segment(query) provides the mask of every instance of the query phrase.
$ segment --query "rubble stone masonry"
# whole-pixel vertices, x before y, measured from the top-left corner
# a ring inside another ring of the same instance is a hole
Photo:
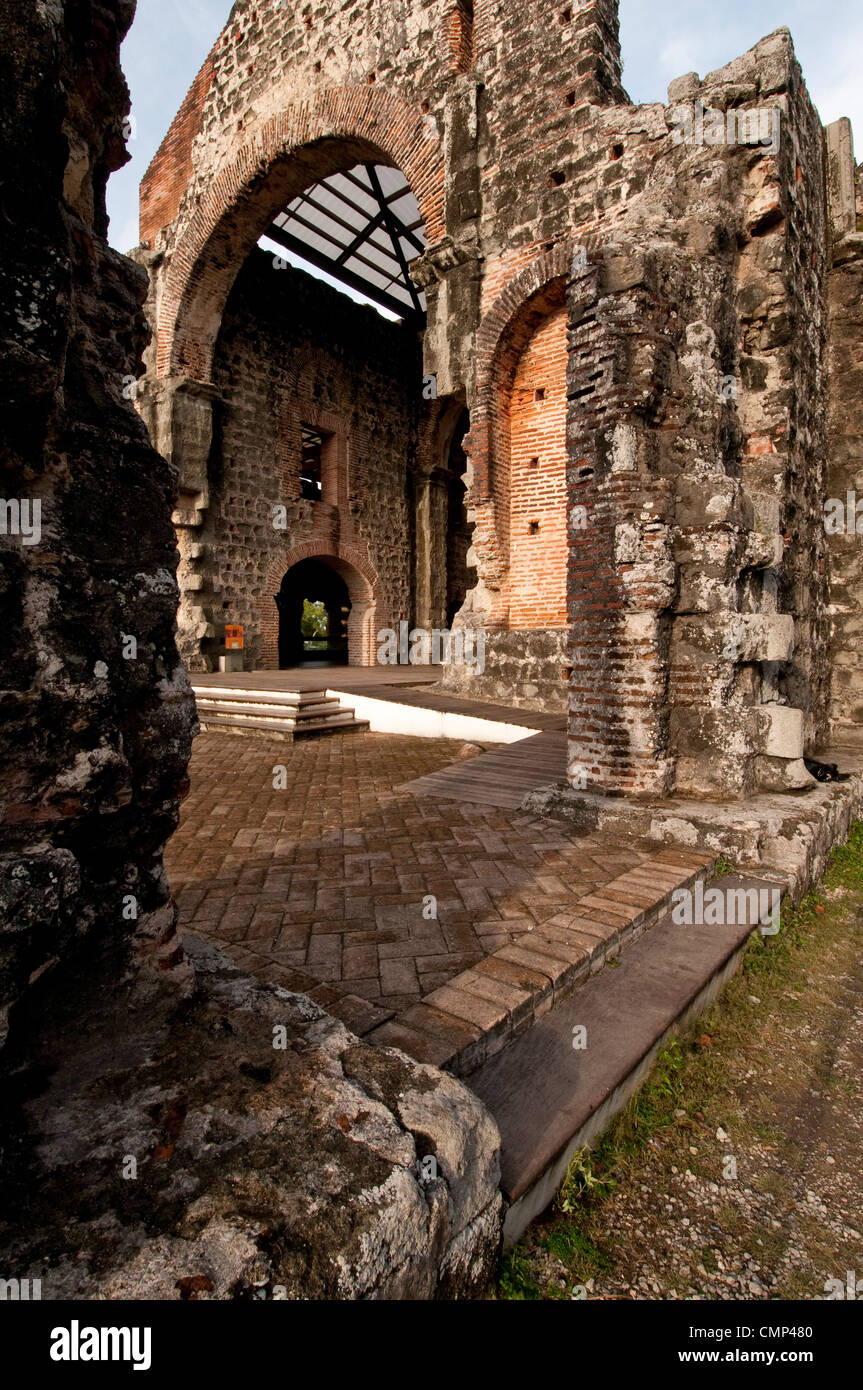
[[[487,629],[486,671],[449,667],[444,678],[453,689],[548,709],[569,707],[570,758],[594,792],[729,796],[812,785],[803,760],[837,733],[856,738],[854,626],[857,542],[825,536],[823,509],[831,487],[855,474],[860,444],[847,422],[854,392],[839,379],[854,351],[855,173],[847,123],[823,131],[784,28],[720,70],[672,82],[667,104],[631,105],[622,86],[616,3],[398,3],[313,9],[239,0],[147,174],[141,189],[141,259],[150,265],[154,334],[143,401],[155,443],[180,469],[184,651],[193,665],[214,662],[226,600],[252,628],[251,663],[277,665],[265,606],[289,546],[265,573],[259,545],[242,528],[273,490],[273,425],[265,425],[256,499],[248,466],[229,542],[218,540],[241,415],[250,423],[255,390],[228,348],[241,269],[274,214],[308,184],[363,159],[398,166],[415,192],[429,244],[410,271],[428,299],[420,365],[408,355],[376,389],[384,452],[344,502],[313,519],[314,553],[352,577],[338,544],[354,536],[353,660],[371,661],[371,611],[430,625],[467,583],[455,623]],[[346,448],[359,457],[363,392],[346,350],[356,313],[333,306],[325,321],[339,351],[283,392],[283,415],[315,395],[335,419],[341,393],[360,401]],[[462,524],[445,502],[454,457],[453,429],[467,407],[470,425],[462,442],[470,552],[447,571],[447,530]],[[256,370],[273,383],[302,342],[261,332]],[[309,517],[294,515],[290,542],[309,531]],[[438,398],[422,399],[421,383],[433,375]]]
[[[3,634],[0,913],[0,1267],[11,1288],[37,1288],[45,1300],[464,1298],[482,1292],[497,1265],[501,1228],[499,1134],[484,1106],[453,1076],[360,1041],[308,998],[245,977],[214,947],[192,940],[195,968],[180,946],[161,852],[177,821],[195,723],[194,699],[175,641],[177,550],[171,520],[179,482],[176,466],[155,451],[130,396],[146,341],[145,272],[106,245],[105,184],[126,158],[121,127],[130,102],[117,55],[135,6],[122,0],[0,6],[4,206],[0,226],[0,384],[3,404],[2,473],[6,524],[0,539]],[[390,392],[374,426],[369,413],[384,349],[361,313],[353,322],[366,354],[353,353],[353,400],[334,345],[324,353],[312,290],[285,285],[268,309],[269,346],[284,347],[283,311],[305,318],[307,337],[293,342],[283,367],[301,394],[310,358],[333,390],[314,395],[307,407],[351,418],[386,473],[405,449],[412,413]],[[262,424],[284,381],[249,354],[249,313],[264,317],[254,263],[239,281],[223,329],[217,375],[232,363],[246,403],[220,398],[234,493],[213,492],[228,527],[235,526],[237,563],[255,560],[253,506],[246,506],[253,430],[278,489],[278,427]],[[186,394],[190,430],[217,395],[203,388]],[[393,537],[393,584],[404,586],[404,544]],[[358,542],[374,504],[365,492],[355,510]],[[293,428],[295,392],[288,392],[285,430]],[[409,347],[389,378],[411,368]]]
[[[176,485],[174,469],[154,450],[124,391],[139,373],[148,328],[142,311],[147,276],[106,244],[106,178],[126,160],[121,124],[130,104],[116,55],[135,6],[121,2],[110,7],[68,4],[65,16],[46,6],[4,6],[0,22],[5,110],[1,132],[5,186],[15,191],[0,220],[0,380],[3,396],[3,497],[40,507],[41,526],[31,543],[8,529],[0,538],[3,638],[0,900],[0,1046],[14,1005],[84,959],[119,955],[119,975],[144,961],[152,978],[189,979],[175,932],[176,912],[162,866],[162,847],[176,826],[195,720],[193,696],[174,641],[176,544],[169,518]]]

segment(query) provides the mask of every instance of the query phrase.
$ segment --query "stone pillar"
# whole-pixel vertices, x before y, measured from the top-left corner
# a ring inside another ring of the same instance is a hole
[[[431,607],[432,601],[431,582],[432,552],[431,492],[430,476],[421,474],[415,480],[415,525],[414,529],[415,599],[415,624],[420,627],[431,627]]]
[[[827,180],[829,213],[834,237],[838,239],[849,233],[855,232],[857,227],[856,194],[856,173],[851,123],[848,118],[842,118],[826,127],[827,148]]]
[[[130,398],[146,339],[144,273],[106,244],[105,179],[127,160],[121,127],[130,102],[119,64],[119,46],[133,15],[133,5],[0,6],[0,47],[8,60],[7,118],[0,131],[5,192],[0,231],[0,375],[4,384],[4,495],[41,518],[29,535],[5,529],[0,541],[4,599],[4,717],[0,739],[0,1046],[15,1023],[15,1002],[85,981],[95,960],[114,960],[116,979],[150,992],[154,978],[192,979],[175,934],[176,911],[162,866],[162,848],[177,823],[195,719],[194,700],[174,642],[176,544],[169,517],[175,494],[174,471],[152,447]]]
[[[576,104],[587,102],[597,105],[606,105],[627,100],[622,85],[622,67],[619,34],[618,0],[590,0],[586,3],[575,0],[572,5],[560,5],[560,16],[570,11],[572,16],[570,22],[575,30],[576,56],[574,69],[576,77]]]
[[[180,602],[177,616],[179,649],[188,667],[194,671],[208,669],[209,664],[202,654],[202,643],[218,635],[211,612],[202,600],[207,584],[208,549],[202,538],[209,500],[208,469],[213,430],[213,408],[218,396],[217,388],[210,383],[183,377],[158,378],[149,374],[137,386],[138,406],[156,448],[178,471],[178,494],[172,520],[176,529],[180,560],[178,571]]]
[[[657,357],[641,348],[639,362],[632,357],[630,326],[636,313],[646,336],[652,332],[648,268],[640,257],[622,250],[573,273],[568,288],[570,351],[567,373],[568,513],[569,548],[568,611],[571,634],[568,758],[571,782],[580,789],[615,794],[662,793],[670,788],[672,769],[668,755],[666,706],[669,612],[673,597],[675,573],[671,549],[671,479],[653,475],[647,443],[648,426],[638,402],[651,397]]]
[[[431,534],[430,555],[431,563],[429,616],[425,627],[442,629],[446,626],[447,610],[448,548],[449,494],[447,476],[436,471],[429,480],[429,517]]]

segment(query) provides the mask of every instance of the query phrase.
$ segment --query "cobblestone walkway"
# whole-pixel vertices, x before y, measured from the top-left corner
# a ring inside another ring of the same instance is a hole
[[[361,1031],[412,1004],[488,955],[650,856],[650,847],[600,843],[558,823],[480,805],[418,798],[398,786],[450,764],[460,755],[461,743],[372,734],[290,744],[209,733],[196,739],[190,771],[192,791],[183,808],[180,828],[167,847],[166,863],[185,927],[220,943],[244,969],[291,989],[305,990],[328,1009],[346,994],[372,1003]],[[275,767],[286,768],[285,789],[273,788]]]

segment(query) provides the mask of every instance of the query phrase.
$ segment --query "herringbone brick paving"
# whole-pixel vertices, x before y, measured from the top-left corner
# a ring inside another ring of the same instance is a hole
[[[655,845],[599,841],[560,823],[481,805],[417,797],[396,787],[452,763],[460,755],[461,743],[377,734],[292,744],[209,733],[196,739],[190,771],[192,788],[165,859],[180,906],[182,925],[221,944],[243,968],[292,989],[306,990],[328,1008],[346,994],[370,1001],[364,1028],[407,1006],[657,851]],[[273,789],[275,767],[286,769],[285,790]]]

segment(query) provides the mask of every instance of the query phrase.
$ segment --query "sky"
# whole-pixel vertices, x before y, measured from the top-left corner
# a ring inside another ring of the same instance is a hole
[[[809,89],[825,124],[848,115],[855,130],[856,158],[863,161],[863,3],[859,0],[676,0],[621,0],[620,9],[625,87],[634,102],[665,101],[667,84],[674,78],[695,70],[701,77],[752,47],[760,37],[783,25],[790,28]],[[124,253],[138,243],[138,185],[194,77],[230,13],[230,0],[138,0],[137,14],[120,54],[132,98],[132,128],[128,146],[133,159],[112,177],[107,188],[111,244]],[[527,10],[533,0],[520,0]]]

